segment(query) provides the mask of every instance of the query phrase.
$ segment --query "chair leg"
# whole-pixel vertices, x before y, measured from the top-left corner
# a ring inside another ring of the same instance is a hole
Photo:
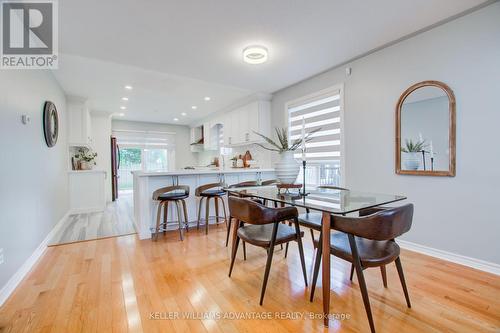
[[[382,266],[380,266],[381,273],[383,281],[383,284],[386,289],[388,285],[387,286],[387,281],[386,266],[384,265]]]
[[[311,239],[313,244],[313,248],[316,248],[317,246],[315,243],[314,233],[313,229],[309,229],[310,231]]]
[[[373,320],[366,284],[364,277],[363,270],[357,249],[357,247],[354,236],[355,235],[349,234],[348,235],[350,245],[357,276],[362,296],[370,327],[372,333],[375,333],[374,321]]]
[[[227,213],[225,203],[223,198],[221,197],[219,197],[220,201],[221,199],[223,212],[226,228],[228,227]]]
[[[229,222],[226,222],[227,226],[228,224],[227,228],[226,243],[225,245],[227,248],[230,234],[230,231],[232,222],[232,218],[230,215]]]
[[[289,246],[289,242],[287,242],[285,246],[285,253],[284,258],[287,258],[287,255]]]
[[[189,223],[187,211],[187,207],[184,199],[180,200],[182,204],[183,208],[185,223],[185,228],[187,232],[189,231],[189,227],[188,223]]]
[[[400,258],[398,257],[395,261],[395,262],[398,272],[399,277],[402,285],[406,300],[408,308],[411,308],[411,305],[409,296],[405,280],[402,266]]]
[[[153,241],[157,241],[158,237],[158,235],[161,223],[161,217],[163,202],[159,201],[161,202],[158,202],[157,215],[155,231],[155,233],[152,238]]]
[[[247,260],[246,249],[246,243],[244,241],[242,242],[243,250],[244,259],[245,261]]]
[[[354,268],[355,270],[354,264],[351,264],[350,279],[351,283],[352,282],[354,273]]]
[[[168,213],[169,201],[165,201],[164,204],[164,211],[163,220],[164,226],[163,230],[164,236],[166,233],[168,218]]]
[[[316,256],[315,260],[313,276],[311,290],[310,298],[310,302],[313,302],[314,294],[318,276],[319,274],[319,270],[321,262],[322,250],[322,246],[318,246],[318,247],[316,251]],[[321,244],[322,240],[322,238],[321,233],[319,239],[319,244]]]
[[[201,217],[201,213],[203,198],[205,197],[200,197],[200,199],[198,209],[197,227],[198,230],[199,228]]]
[[[182,229],[183,231],[182,224],[182,217],[180,205],[177,199],[175,202],[175,203],[177,211],[177,215],[179,228],[179,232],[180,240],[183,241],[183,234]]]
[[[215,218],[216,224],[218,227],[219,221],[219,210],[218,197],[214,197],[213,202],[214,200],[215,214]]]
[[[302,241],[302,239],[298,220],[297,217],[294,221],[297,238],[298,248],[299,248],[299,252],[304,279],[305,284],[306,288],[308,285],[307,280],[307,276],[305,264],[304,253]],[[287,249],[288,247],[288,242],[287,244]]]
[[[273,228],[270,244],[268,251],[268,256],[266,264],[265,272],[264,277],[260,300],[259,304],[262,305],[267,285],[270,270],[271,266],[275,243],[276,238],[279,225],[279,222],[275,222]]]
[[[205,201],[206,206],[205,211],[206,211],[205,218],[205,233],[208,234],[209,222],[210,202],[210,197],[207,197]]]
[[[238,230],[239,222],[238,220],[234,221],[236,222],[235,226],[233,229],[233,237],[232,250],[231,265],[230,263],[229,277],[231,277],[231,275],[233,268],[237,252],[240,239],[237,235]]]

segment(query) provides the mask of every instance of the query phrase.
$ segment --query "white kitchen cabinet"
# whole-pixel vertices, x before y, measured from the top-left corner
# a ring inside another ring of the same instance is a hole
[[[70,210],[72,214],[76,214],[93,212],[104,211],[106,204],[105,192],[106,180],[106,172],[98,170],[89,170],[87,171],[69,171],[69,186]]]
[[[90,112],[87,105],[86,101],[76,100],[70,100],[68,103],[68,141],[70,146],[82,146],[87,147],[92,146],[92,136],[91,119]]]
[[[270,102],[268,101],[255,101],[231,111],[227,114],[224,129],[224,144],[230,146],[235,146],[249,144],[263,141],[263,139],[254,132],[258,132],[267,136],[271,135]]]
[[[210,150],[214,151],[218,150],[219,146],[219,127],[220,125],[215,121],[211,121],[203,124],[204,142],[204,149],[205,151]]]

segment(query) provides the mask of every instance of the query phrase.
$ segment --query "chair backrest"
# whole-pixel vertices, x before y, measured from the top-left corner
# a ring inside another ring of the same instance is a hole
[[[242,198],[230,196],[228,199],[229,204],[230,216],[236,219],[249,224],[267,224],[296,218],[298,215],[298,210],[294,207],[270,208],[246,198]]]
[[[263,186],[267,186],[272,185],[279,184],[279,181],[275,179],[270,180],[262,181],[261,184]]]
[[[163,194],[165,193],[177,191],[182,191],[184,194],[189,195],[190,190],[189,186],[185,185],[177,185],[175,186],[170,186],[161,188],[154,191],[152,196],[153,200],[158,200],[158,197]]]
[[[346,188],[330,185],[321,185],[316,188],[321,189],[330,189],[339,190],[350,191]]]
[[[384,209],[369,215],[357,217],[338,216],[334,216],[332,228],[343,232],[353,234],[360,237],[375,240],[391,240],[409,231],[411,227],[414,208],[412,204],[408,204],[398,207]]]
[[[216,188],[223,188],[224,186],[224,184],[220,182],[218,183],[213,183],[207,184],[200,186],[195,189],[195,196],[200,196],[202,192],[203,192],[209,189]]]
[[[257,181],[244,181],[246,182],[242,182],[235,184],[230,185],[228,188],[237,188],[244,187],[257,186],[259,185]]]

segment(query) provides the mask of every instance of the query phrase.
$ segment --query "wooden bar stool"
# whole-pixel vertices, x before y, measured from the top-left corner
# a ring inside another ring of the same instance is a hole
[[[228,224],[225,203],[223,199],[226,193],[223,189],[224,185],[223,183],[212,183],[197,187],[195,191],[195,196],[200,198],[198,211],[197,228],[198,230],[200,224],[203,199],[205,199],[205,233],[208,234],[210,211],[210,199],[214,200],[215,212],[215,217],[216,225],[220,224],[219,223],[219,218],[223,218],[219,214],[219,201],[221,201],[223,210],[224,217],[224,221],[227,228]]]
[[[158,234],[161,230],[165,232],[167,228],[168,223],[167,219],[168,215],[168,207],[170,202],[176,205],[180,237],[181,241],[183,240],[182,212],[184,213],[184,226],[188,232],[188,218],[186,204],[184,200],[189,197],[190,187],[183,185],[177,185],[175,186],[170,186],[159,189],[153,192],[153,200],[158,201],[157,217],[156,222],[155,233],[153,239],[155,242],[158,238]],[[163,211],[163,222],[161,222],[162,209]]]

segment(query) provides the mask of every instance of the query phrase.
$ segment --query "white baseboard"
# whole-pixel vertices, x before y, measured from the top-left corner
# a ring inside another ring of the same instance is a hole
[[[70,213],[69,210],[58,222],[32,254],[0,290],[0,305],[1,307],[4,303],[10,296],[19,284],[31,270],[37,262],[39,258],[43,255],[50,241],[59,230],[63,224],[65,220],[69,217]]]
[[[466,266],[497,275],[500,275],[500,265],[498,264],[485,261],[449,252],[433,248],[410,242],[402,240],[397,240],[397,242],[402,248],[434,257],[448,261]]]

